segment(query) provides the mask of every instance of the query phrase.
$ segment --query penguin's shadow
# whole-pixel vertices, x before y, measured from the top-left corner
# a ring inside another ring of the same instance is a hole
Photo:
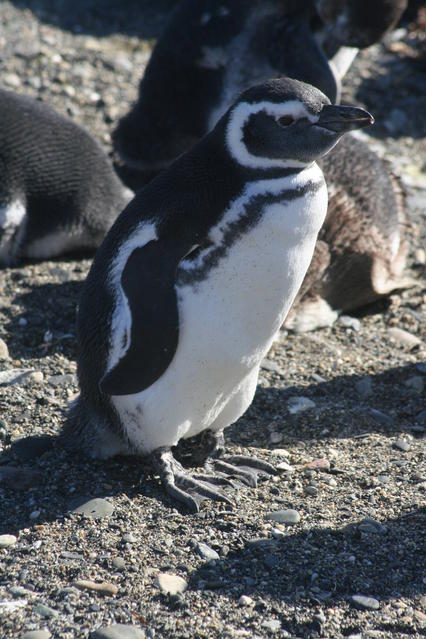
[[[125,33],[129,35],[148,39],[157,37],[163,28],[165,19],[176,3],[176,0],[131,0],[76,0],[11,0],[17,8],[31,11],[42,22],[76,33],[90,34],[96,37],[103,37],[114,34]]]
[[[57,352],[61,352],[70,359],[75,359],[76,331],[76,311],[83,281],[72,280],[59,283],[49,283],[33,286],[29,289],[24,279],[22,290],[16,293],[12,300],[12,306],[3,309],[3,313],[9,321],[4,325],[8,335],[8,344],[10,355],[15,359],[25,360],[52,355]],[[16,306],[22,307],[22,312],[16,314]],[[14,275],[19,276],[21,271],[16,271]]]

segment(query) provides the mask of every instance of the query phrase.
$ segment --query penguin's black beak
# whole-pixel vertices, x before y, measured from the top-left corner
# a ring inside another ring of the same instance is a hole
[[[352,130],[360,129],[373,124],[374,120],[373,116],[362,108],[349,106],[333,105],[327,105],[322,108],[318,121],[313,125],[319,127],[329,130],[338,134],[342,134]]]

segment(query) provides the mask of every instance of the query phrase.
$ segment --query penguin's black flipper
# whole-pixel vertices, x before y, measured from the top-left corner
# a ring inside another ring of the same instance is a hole
[[[129,306],[131,316],[130,335],[128,335],[128,347],[124,355],[118,362],[100,381],[100,388],[103,393],[110,395],[124,395],[138,393],[149,387],[165,372],[172,360],[177,348],[179,333],[179,322],[176,291],[174,286],[177,265],[189,248],[177,240],[172,244],[167,238],[148,242],[145,246],[135,249],[129,257],[122,273],[121,284]]]

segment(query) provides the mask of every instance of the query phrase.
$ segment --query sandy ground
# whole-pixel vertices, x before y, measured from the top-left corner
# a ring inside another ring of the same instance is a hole
[[[424,332],[425,290],[425,136],[426,88],[420,60],[421,34],[406,22],[383,43],[359,55],[347,79],[343,99],[363,105],[374,113],[378,124],[367,133],[371,145],[388,158],[406,190],[410,221],[407,233],[411,243],[408,269],[419,285],[331,328],[304,335],[282,334],[264,365],[255,401],[246,415],[227,433],[230,451],[250,451],[282,467],[280,476],[253,488],[228,493],[236,505],[232,513],[215,504],[205,504],[198,516],[175,509],[149,466],[133,458],[91,463],[54,450],[36,458],[24,445],[17,459],[7,454],[9,444],[29,434],[57,433],[67,406],[78,389],[75,376],[75,309],[81,285],[91,261],[67,259],[1,270],[0,274],[0,336],[5,343],[0,364],[0,445],[5,449],[0,461],[0,536],[0,562],[0,636],[17,637],[29,630],[47,631],[33,637],[83,638],[100,628],[122,623],[115,637],[350,637],[424,637],[426,620],[424,519],[426,479],[423,463],[425,352]],[[110,152],[110,130],[135,97],[138,82],[171,3],[30,0],[26,2],[4,0],[0,7],[0,80],[5,87],[39,97],[90,130]],[[296,510],[301,519],[295,524],[271,522],[267,514],[288,509]],[[159,588],[158,573],[178,575],[186,581]],[[75,508],[93,498],[102,500],[86,508],[92,516],[76,513]],[[305,410],[294,412],[295,398],[301,398]],[[184,589],[185,593],[169,594],[163,590]],[[357,594],[371,599],[352,599]]]

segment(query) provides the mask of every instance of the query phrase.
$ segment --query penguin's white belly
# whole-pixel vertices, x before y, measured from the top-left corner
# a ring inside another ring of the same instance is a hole
[[[260,364],[285,318],[300,286],[311,260],[317,235],[325,216],[327,204],[326,188],[324,183],[315,193],[306,194],[295,199],[266,205],[259,220],[233,240],[226,253],[201,281],[177,285],[179,316],[179,339],[177,351],[168,369],[153,385],[138,394],[112,397],[112,401],[120,416],[128,438],[137,451],[147,453],[161,446],[174,445],[182,438],[192,436],[208,428],[221,429],[236,421],[252,402]]]

